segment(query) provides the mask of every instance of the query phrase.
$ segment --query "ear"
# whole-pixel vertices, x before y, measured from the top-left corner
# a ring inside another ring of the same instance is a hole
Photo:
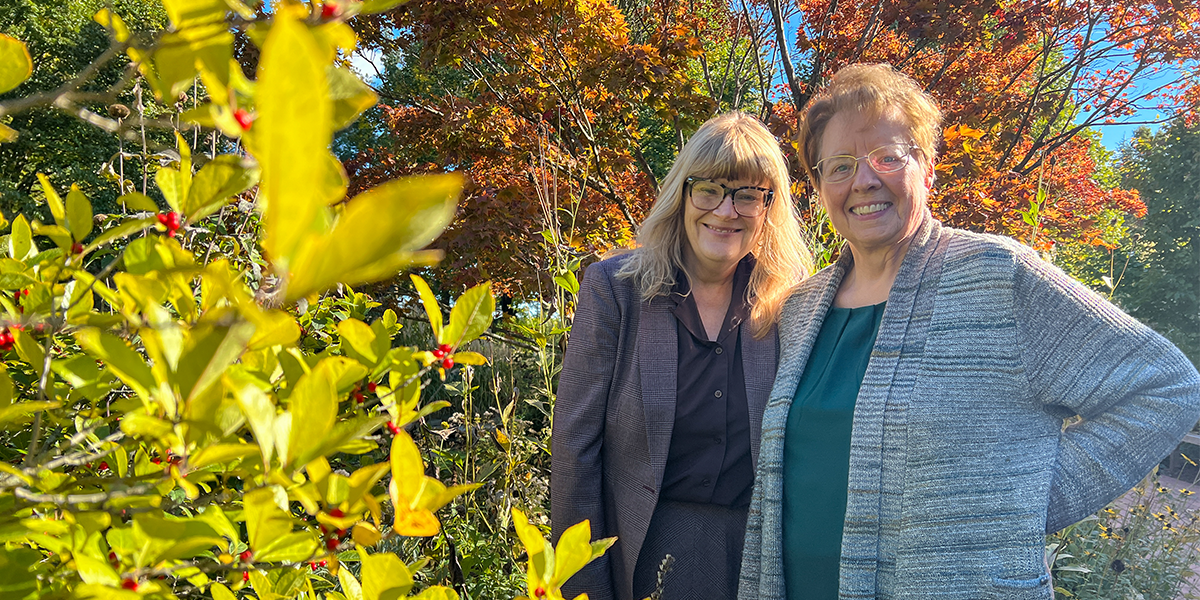
[[[934,183],[936,180],[936,173],[934,164],[931,162],[926,162],[924,166],[924,182],[926,189],[931,191]]]

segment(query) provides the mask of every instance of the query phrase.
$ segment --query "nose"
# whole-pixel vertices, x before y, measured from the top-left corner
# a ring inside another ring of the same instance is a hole
[[[735,219],[740,216],[735,209],[733,202],[733,191],[725,193],[720,204],[711,212],[720,217],[726,219]]]
[[[860,163],[857,168],[852,183],[852,187],[855,192],[863,192],[873,190],[882,186],[879,176],[869,164],[862,164],[865,159],[859,159]]]

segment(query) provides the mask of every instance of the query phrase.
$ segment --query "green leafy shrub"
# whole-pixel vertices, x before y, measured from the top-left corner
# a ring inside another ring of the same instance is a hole
[[[109,598],[205,596],[229,600],[250,591],[260,599],[323,595],[333,600],[457,599],[453,589],[420,581],[428,557],[401,558],[387,549],[443,530],[435,512],[478,486],[452,470],[448,479],[431,477],[414,436],[423,419],[449,403],[430,400],[422,388],[434,380],[469,397],[474,367],[484,367],[487,357],[466,347],[491,326],[495,303],[486,283],[465,291],[445,315],[420,277],[412,279],[426,312],[428,335],[408,346],[397,342],[403,324],[392,309],[376,314],[377,303],[349,286],[392,278],[399,270],[436,261],[438,253],[422,250],[452,218],[461,182],[454,175],[393,180],[347,200],[345,176],[329,148],[333,133],[375,102],[375,96],[336,57],[354,47],[354,34],[343,21],[355,12],[386,10],[399,2],[375,0],[341,6],[279,2],[263,17],[235,0],[163,0],[173,29],[146,42],[106,8],[95,16],[135,64],[140,81],[168,102],[199,78],[210,99],[181,118],[222,132],[250,154],[194,153],[183,134],[152,178],[168,210],[122,178],[123,217],[97,217],[87,196],[74,185],[63,195],[46,176],[38,176],[53,224],[16,214],[0,244],[0,352],[5,360],[0,376],[0,526],[0,594],[7,598]],[[562,598],[557,586],[612,543],[592,543],[585,523],[554,547],[512,506],[513,524],[530,560],[526,579],[533,598]],[[0,94],[29,77],[33,66],[22,42],[0,35]],[[0,104],[0,115],[45,103],[108,128],[75,88],[55,95]],[[231,25],[244,29],[261,50],[257,80],[246,80],[232,57]],[[21,133],[0,124],[0,140]],[[130,134],[130,125],[115,124],[116,136]]]

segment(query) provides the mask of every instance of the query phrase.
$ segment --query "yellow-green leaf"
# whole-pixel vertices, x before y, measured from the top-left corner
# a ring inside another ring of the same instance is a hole
[[[149,218],[137,219],[131,218],[105,231],[96,237],[85,249],[85,254],[106,244],[129,236],[144,230],[150,227],[157,222],[156,218]]]
[[[150,390],[155,387],[155,381],[150,369],[142,357],[123,340],[117,337],[92,328],[85,328],[76,332],[75,338],[90,354],[104,361],[112,372],[143,398],[150,399]]]
[[[215,327],[205,324],[198,325],[188,332],[180,357],[174,379],[179,388],[180,395],[185,401],[189,401],[219,379],[229,365],[238,359],[245,348],[254,331],[254,326],[246,322],[237,322],[228,327]]]
[[[131,210],[145,211],[156,213],[160,210],[155,202],[147,196],[138,192],[131,192],[118,198],[118,201]]]
[[[11,258],[22,261],[36,254],[38,249],[32,240],[32,232],[28,222],[24,215],[19,214],[13,219],[11,227],[11,233],[9,237],[9,254]]]
[[[181,29],[199,24],[206,24],[218,21],[223,21],[228,6],[224,0],[163,0],[162,4],[171,22],[175,29]]]
[[[168,167],[162,167],[156,172],[155,180],[167,203],[174,212],[182,212],[182,205],[187,193],[184,183],[184,179],[180,171],[176,169]]]
[[[204,447],[189,457],[189,468],[195,470],[202,469],[210,465],[226,463],[238,459],[249,457],[259,453],[259,449],[255,446],[243,443],[228,443],[226,444],[217,444]]]
[[[360,14],[369,14],[383,12],[404,4],[408,0],[365,0],[362,4],[360,10]]]
[[[324,170],[332,137],[330,121],[332,112],[326,73],[331,56],[321,49],[306,26],[295,19],[291,11],[281,11],[271,27],[261,55],[256,99],[258,116],[253,131],[255,140],[252,149],[262,169],[262,191],[267,203],[264,220],[264,245],[273,261],[290,269],[299,269],[291,262],[300,246],[311,244],[314,237],[326,233],[330,220],[324,200],[326,196]]]
[[[442,586],[432,586],[424,590],[419,594],[411,599],[413,600],[459,600],[459,595],[453,589]],[[586,594],[582,594],[574,600],[587,600]]]
[[[431,325],[434,336],[438,343],[442,343],[443,317],[440,306],[428,284],[420,277],[414,274],[409,276],[419,294],[423,306]]]
[[[361,194],[352,199],[332,230],[303,248],[303,252],[291,266],[286,296],[293,300],[326,289],[339,282],[354,285],[367,279],[356,279],[355,271],[375,277],[387,277],[407,262],[389,263],[390,273],[370,268],[377,263],[418,249],[432,242],[449,223],[453,217],[458,196],[461,190],[461,178],[454,174],[411,177],[386,183]]]
[[[330,66],[328,74],[330,83],[330,95],[333,100],[333,130],[340,130],[354,121],[362,112],[375,104],[378,99],[377,95],[356,75],[347,68]]]
[[[19,133],[14,129],[3,123],[0,123],[0,142],[12,142],[19,138]]]
[[[267,560],[261,556],[260,550],[268,547],[274,541],[290,533],[293,527],[293,522],[290,516],[280,505],[281,502],[286,506],[287,499],[286,492],[276,486],[256,488],[243,496],[244,513],[249,539],[249,545],[259,560]]]
[[[37,173],[37,177],[41,184],[43,189],[46,201],[57,224],[66,226],[66,213],[64,204],[61,198],[45,175],[41,173]]]
[[[336,380],[331,370],[331,361],[335,358],[328,358],[319,363],[317,367],[302,377],[289,398],[293,420],[289,440],[289,464],[306,463],[312,458],[308,456],[309,451],[317,447],[333,427],[336,417],[338,400],[336,388]]]
[[[492,322],[495,303],[491,290],[490,283],[484,283],[469,289],[461,296],[457,300],[451,311],[449,321],[443,333],[444,342],[455,348],[475,339],[485,332]]]
[[[110,31],[114,40],[120,43],[124,43],[130,39],[130,31],[121,18],[107,8],[102,8],[93,16],[93,20]]]
[[[66,250],[71,248],[72,244],[72,235],[68,229],[59,225],[49,225],[39,224],[35,222],[33,229],[33,233],[40,236],[49,237],[57,246]]]
[[[93,227],[93,213],[91,203],[77,186],[73,184],[67,195],[66,202],[67,227],[71,233],[74,240],[81,243],[91,232]]]
[[[234,155],[221,155],[205,164],[193,179],[186,201],[182,205],[182,212],[187,215],[190,222],[194,222],[218,210],[227,202],[229,198],[250,188],[257,182],[258,175],[257,170],[247,165],[242,157]]]
[[[19,40],[0,33],[0,94],[10,91],[26,80],[32,74],[32,63],[30,55],[25,44]]]
[[[367,556],[362,561],[362,600],[394,600],[404,597],[413,585],[412,577],[406,565],[393,553],[381,553]]]
[[[242,410],[259,445],[264,465],[270,464],[275,448],[275,430],[276,410],[270,396],[259,387],[253,377],[235,372],[225,374],[225,386],[233,392]]]
[[[221,81],[228,81],[233,39],[233,35],[223,21],[210,24],[200,24],[163,35],[153,56],[153,63],[158,72],[158,79],[155,86],[158,93],[166,95],[164,101],[171,102],[192,83],[198,71],[202,69]]]
[[[357,319],[350,318],[338,323],[337,329],[344,343],[360,356],[369,366],[377,363],[381,357],[377,354],[375,346],[376,332],[368,325]]]
[[[469,352],[457,352],[452,355],[451,356],[455,363],[462,365],[472,365],[472,366],[487,365],[487,359],[482,354],[467,351]]]

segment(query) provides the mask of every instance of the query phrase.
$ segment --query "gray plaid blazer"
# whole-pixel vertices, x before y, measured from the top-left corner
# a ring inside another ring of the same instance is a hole
[[[632,583],[636,562],[657,502],[674,424],[677,389],[677,331],[671,303],[665,299],[643,303],[632,282],[614,277],[627,254],[593,264],[585,272],[558,388],[552,435],[551,502],[552,537],[555,542],[566,528],[589,519],[593,539],[616,536],[619,540],[604,556],[588,565],[563,587],[567,599],[585,591],[592,600],[633,600]],[[777,332],[756,340],[746,329],[741,338],[746,391],[749,407],[752,459],[757,462],[762,417],[777,365]]]

